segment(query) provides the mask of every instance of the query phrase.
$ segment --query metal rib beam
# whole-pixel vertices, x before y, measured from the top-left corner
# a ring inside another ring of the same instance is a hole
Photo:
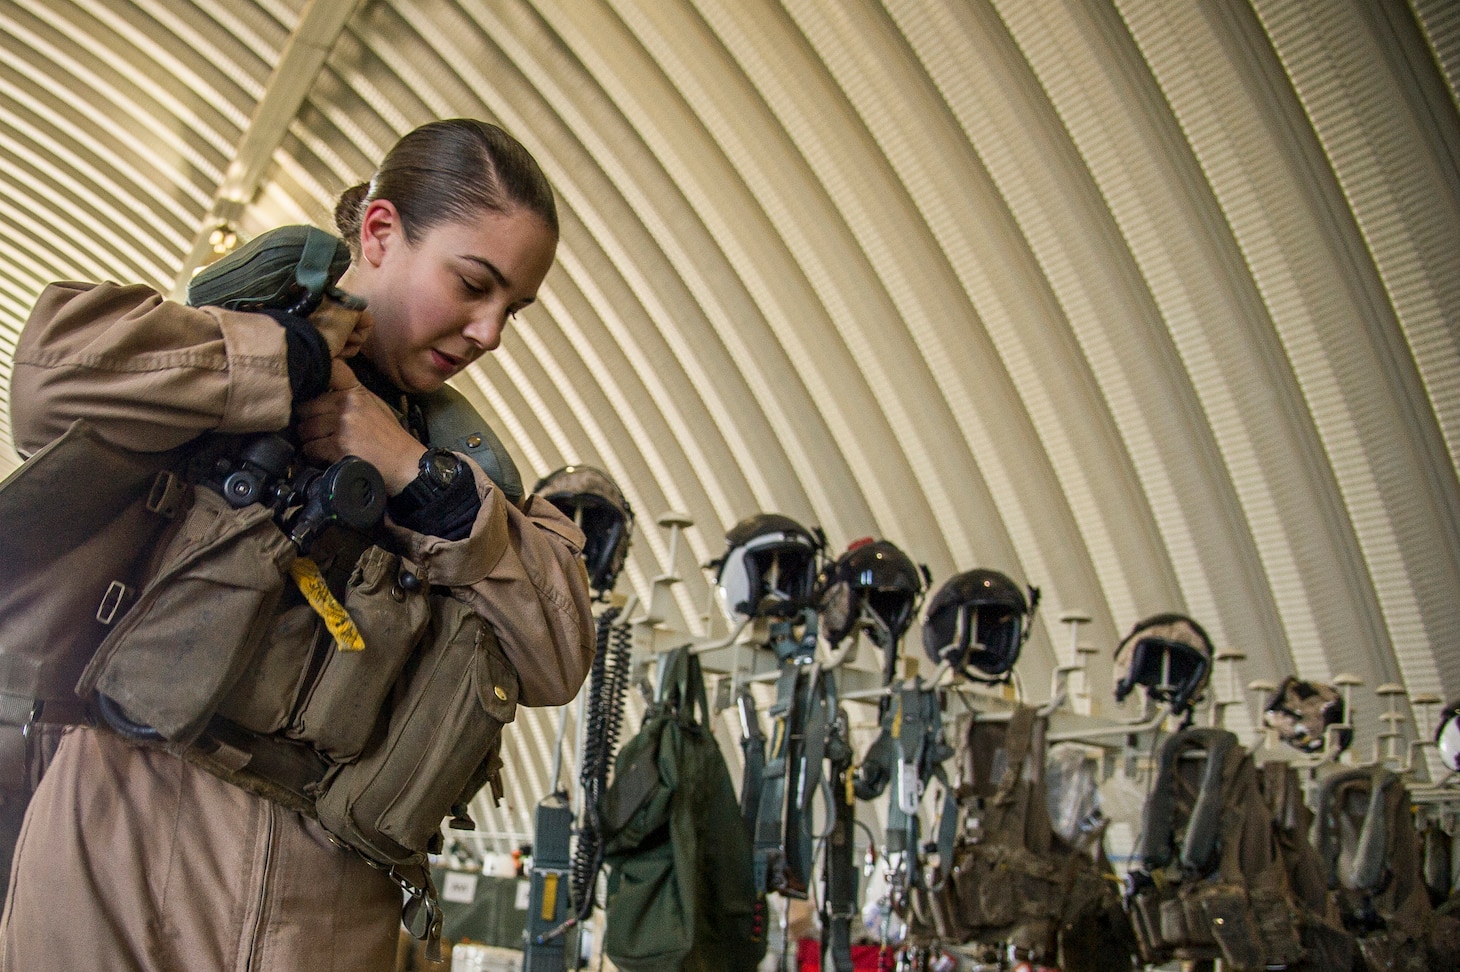
[[[249,122],[240,139],[232,160],[190,247],[174,285],[172,298],[185,299],[187,286],[196,270],[203,266],[211,249],[209,236],[222,222],[235,223],[260,190],[274,153],[283,140],[331,51],[362,0],[310,0],[288,41]]]

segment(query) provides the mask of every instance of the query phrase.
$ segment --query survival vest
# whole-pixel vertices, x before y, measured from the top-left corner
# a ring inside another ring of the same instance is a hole
[[[1142,836],[1128,886],[1128,905],[1146,963],[1223,958],[1228,968],[1243,970],[1292,965],[1302,959],[1298,919],[1274,832],[1272,813],[1258,789],[1255,764],[1231,732],[1211,728],[1184,728],[1166,740],[1160,751],[1156,779],[1144,809]]]
[[[470,827],[466,804],[488,782],[500,798],[500,731],[516,717],[518,677],[483,619],[414,564],[358,532],[310,524],[309,557],[301,557],[301,534],[286,534],[270,501],[276,482],[257,490],[267,438],[208,435],[167,453],[141,454],[108,444],[82,419],[0,483],[0,530],[8,551],[0,561],[0,721],[13,724],[96,722],[144,745],[164,748],[243,788],[316,818],[334,837],[389,873],[408,894],[405,921],[435,952],[440,922],[426,856],[440,847],[442,819]],[[293,227],[261,236],[241,252],[243,264],[269,276],[260,300],[315,298],[339,276],[341,242],[313,228]],[[500,442],[459,392],[447,388],[415,402],[432,444],[470,455],[514,502],[522,497],[521,477]],[[250,284],[252,269],[232,280],[231,289]],[[309,483],[340,486],[327,472]],[[366,476],[345,489],[370,487]]]
[[[962,777],[957,793],[959,822],[950,873],[928,895],[937,935],[948,942],[1011,945],[1036,961],[1052,962],[1057,958],[1060,932],[1078,925],[1096,911],[1119,915],[1119,905],[1112,872],[1054,834],[1049,815],[1044,774],[1046,721],[1030,706],[1017,706],[1007,721],[981,720],[973,713],[958,751]]]
[[[1352,969],[1356,954],[1356,945],[1352,935],[1345,930],[1336,909],[1329,900],[1327,884],[1318,855],[1308,838],[1314,816],[1305,802],[1298,768],[1284,761],[1270,760],[1258,767],[1259,788],[1273,815],[1275,836],[1284,865],[1299,924],[1299,934],[1305,956],[1300,968],[1317,970]]]
[[[1401,779],[1381,766],[1336,771],[1322,781],[1317,796],[1311,840],[1317,852],[1332,902],[1346,926],[1355,936],[1366,970],[1451,969],[1460,965],[1460,926],[1454,918],[1434,915],[1421,870],[1419,839],[1413,820],[1408,792]]]

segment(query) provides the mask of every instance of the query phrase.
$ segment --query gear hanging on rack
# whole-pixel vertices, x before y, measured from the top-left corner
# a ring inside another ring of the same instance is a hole
[[[579,778],[582,800],[578,838],[572,863],[570,884],[575,914],[580,921],[585,919],[594,905],[594,887],[602,862],[603,838],[603,801],[623,719],[624,706],[631,675],[631,631],[627,624],[617,623],[619,609],[611,606],[599,616],[597,624],[597,648],[590,675],[585,717],[584,749]]]

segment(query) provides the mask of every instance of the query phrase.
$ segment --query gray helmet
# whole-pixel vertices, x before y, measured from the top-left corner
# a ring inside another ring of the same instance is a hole
[[[726,611],[733,621],[759,616],[788,616],[811,605],[824,542],[818,531],[814,533],[790,518],[779,514],[759,513],[741,520],[726,533],[727,553],[709,565],[717,570],[717,585]]]
[[[1157,701],[1169,702],[1174,713],[1181,713],[1190,709],[1209,679],[1214,653],[1212,643],[1203,628],[1188,616],[1172,613],[1164,613],[1151,616],[1137,623],[1118,646],[1114,657],[1116,702],[1122,702],[1137,684],[1144,686],[1149,697]]]

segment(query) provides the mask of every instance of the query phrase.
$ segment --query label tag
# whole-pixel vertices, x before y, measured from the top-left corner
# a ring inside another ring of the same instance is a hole
[[[475,900],[479,875],[460,872],[447,872],[444,876],[441,893],[442,900],[455,903],[472,904]]]

